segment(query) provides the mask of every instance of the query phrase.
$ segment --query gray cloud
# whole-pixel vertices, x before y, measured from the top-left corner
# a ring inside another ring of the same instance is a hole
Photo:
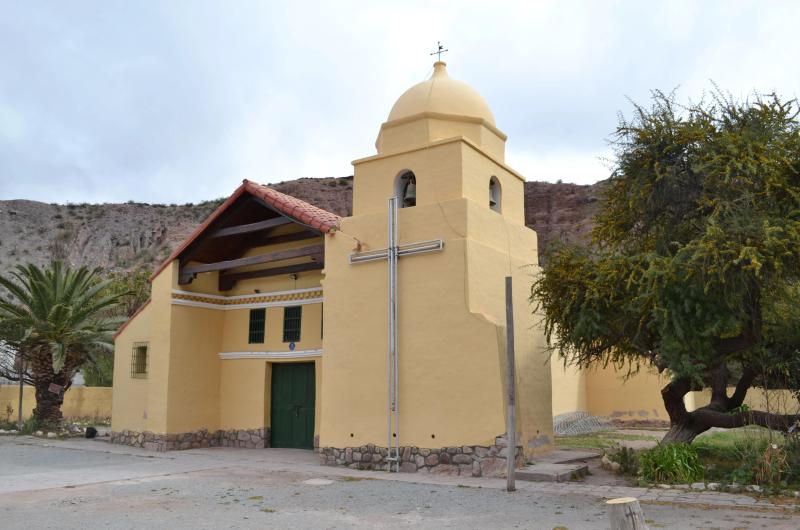
[[[486,2],[380,4],[376,3],[272,3],[242,0],[234,2],[6,2],[0,25],[0,198],[28,198],[49,201],[194,201],[228,194],[244,177],[268,183],[303,176],[350,175],[350,160],[372,154],[379,126],[398,94],[430,72],[429,52],[438,38],[447,43],[450,74],[475,86],[491,104],[499,125],[509,136],[507,162],[531,179],[558,179],[586,183],[606,177],[608,170],[598,158],[609,155],[606,141],[617,123],[617,111],[630,111],[626,96],[643,103],[651,89],[679,89],[680,97],[699,99],[713,80],[736,95],[773,90],[795,97],[800,76],[795,64],[800,47],[795,28],[800,9],[797,2],[524,2],[489,8]]]

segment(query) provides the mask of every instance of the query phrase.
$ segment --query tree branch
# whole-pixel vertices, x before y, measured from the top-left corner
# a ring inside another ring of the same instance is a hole
[[[688,414],[683,399],[686,394],[691,390],[691,380],[687,377],[681,377],[670,382],[661,390],[662,398],[667,412],[673,424],[681,422]]]
[[[747,393],[753,382],[757,374],[755,370],[747,366],[743,371],[743,373],[736,385],[733,395],[727,400],[727,409],[731,410],[741,406],[743,403]]]
[[[711,386],[712,394],[710,406],[721,411],[727,411],[728,400],[727,391],[727,385],[729,377],[729,371],[726,364],[723,362],[711,371],[711,378],[710,382]]]
[[[717,353],[722,358],[726,357],[753,347],[755,343],[753,338],[752,333],[745,333],[735,337],[720,339],[715,342],[714,346]]]
[[[693,419],[698,423],[708,428],[712,427],[727,428],[735,428],[750,425],[756,425],[779,431],[787,431],[789,427],[800,420],[800,414],[781,415],[760,411],[754,411],[740,412],[733,414],[718,412],[704,407],[697,410],[692,413]]]

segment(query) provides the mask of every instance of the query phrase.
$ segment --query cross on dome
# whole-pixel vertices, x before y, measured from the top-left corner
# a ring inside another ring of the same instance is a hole
[[[437,51],[430,53],[431,56],[436,55],[438,56],[437,61],[437,62],[441,62],[441,57],[442,53],[448,52],[450,50],[444,48],[440,41],[437,41]]]

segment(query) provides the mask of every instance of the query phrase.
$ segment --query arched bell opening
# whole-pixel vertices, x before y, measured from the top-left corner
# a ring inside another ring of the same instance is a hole
[[[499,180],[494,176],[490,177],[489,190],[489,208],[501,214],[502,202],[502,192]]]
[[[397,176],[395,184],[395,195],[399,200],[399,206],[402,208],[416,206],[416,179],[414,173],[408,170],[402,172]]]

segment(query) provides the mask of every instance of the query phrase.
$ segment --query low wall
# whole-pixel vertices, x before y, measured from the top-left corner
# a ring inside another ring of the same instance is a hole
[[[586,370],[578,370],[557,365],[552,367],[553,377],[553,415],[579,411],[624,422],[645,421],[668,422],[669,418],[664,407],[660,391],[668,382],[667,377],[660,375],[651,369],[643,369],[637,374],[627,379],[612,367],[596,367]],[[786,390],[765,390],[751,387],[744,403],[752,410],[765,410],[785,414],[800,414],[800,405],[792,393]],[[709,404],[711,392],[709,388],[699,392],[689,392],[684,399],[687,410],[692,411]],[[732,395],[734,388],[728,388],[728,394]]]
[[[73,387],[66,392],[62,409],[63,416],[67,418],[90,417],[110,417],[112,409],[112,387]],[[6,419],[8,406],[14,411],[8,419],[14,421],[17,417],[19,386],[3,385],[0,388],[0,419]],[[24,418],[29,418],[35,405],[35,389],[30,386],[23,386],[23,405],[22,409]]]
[[[750,388],[745,399],[744,403],[751,410],[769,411],[773,413],[784,414],[796,414],[800,413],[800,404],[792,392],[785,390],[766,390],[758,388]],[[700,392],[693,392],[695,407],[690,410],[704,406],[710,402],[711,394],[710,389],[706,389]],[[728,387],[728,396],[732,395],[734,391],[734,387]]]

